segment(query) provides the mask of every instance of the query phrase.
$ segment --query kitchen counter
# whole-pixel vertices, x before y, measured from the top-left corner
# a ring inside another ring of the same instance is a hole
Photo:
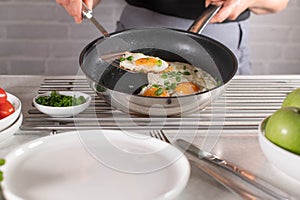
[[[223,96],[224,104],[224,118],[220,127],[220,133],[216,136],[207,136],[204,128],[212,126],[206,121],[207,116],[205,112],[212,111],[214,107],[220,109],[220,100],[204,111],[186,118],[193,120],[202,115],[204,119],[203,124],[198,124],[200,128],[196,130],[191,129],[196,124],[188,125],[179,132],[174,131],[176,126],[165,130],[166,134],[171,140],[179,135],[183,138],[194,137],[194,143],[200,146],[205,141],[209,141],[217,144],[213,145],[208,143],[204,145],[210,145],[212,152],[225,159],[232,162],[269,182],[288,193],[296,199],[300,199],[300,183],[284,174],[276,168],[266,159],[261,150],[258,141],[258,125],[260,121],[280,107],[282,101],[287,93],[296,88],[300,87],[300,75],[285,75],[281,76],[236,76],[229,84]],[[29,111],[33,109],[32,104],[33,97],[41,91],[41,85],[45,83],[45,79],[84,79],[84,77],[62,76],[6,76],[0,75],[0,87],[13,94],[21,100],[22,104],[22,112],[24,116],[24,129],[17,131],[13,137],[8,141],[0,146],[0,157],[3,157],[13,149],[22,144],[37,138],[44,136],[49,135],[49,131],[34,130],[26,129],[26,118],[30,117]],[[191,177],[186,188],[177,199],[183,200],[202,199],[238,199],[238,197],[205,173],[192,165]],[[203,166],[210,167],[217,172],[219,170],[203,162]],[[103,126],[103,128],[110,129],[110,127]]]

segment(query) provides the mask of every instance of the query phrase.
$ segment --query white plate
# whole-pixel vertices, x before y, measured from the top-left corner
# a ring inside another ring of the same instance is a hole
[[[299,171],[300,161],[300,155],[295,154],[284,149],[276,145],[267,139],[264,132],[265,126],[266,123],[268,118],[265,118],[261,123],[259,127],[259,133],[258,137],[260,146],[267,159],[277,168],[289,176],[296,180],[300,181],[300,175]]]
[[[77,99],[79,96],[83,96],[86,100],[86,102],[79,105],[74,106],[62,107],[58,107],[46,106],[36,103],[36,99],[41,96],[50,96],[51,92],[49,92],[42,94],[36,96],[33,100],[34,105],[39,111],[52,117],[69,117],[74,116],[85,110],[90,105],[91,101],[91,96],[87,94],[81,92],[73,91],[57,91],[62,95],[71,96],[75,96]]]
[[[14,106],[15,110],[12,114],[0,120],[0,131],[4,130],[5,129],[15,122],[18,117],[19,117],[21,110],[21,101],[15,96],[9,93],[7,93],[7,100]]]
[[[108,199],[112,200],[117,199],[143,200],[152,199],[171,199],[178,195],[184,188],[189,178],[190,170],[190,166],[188,161],[184,155],[176,148],[168,144],[148,136],[137,135],[130,132],[126,132],[105,130],[91,130],[87,131],[70,132],[42,138],[23,145],[9,154],[6,158],[6,164],[2,167],[4,178],[2,185],[5,196],[8,200],[13,199],[47,200],[60,199],[70,199],[74,200],[91,199]]]
[[[14,133],[18,130],[21,125],[23,120],[23,116],[22,113],[21,113],[16,121],[10,126],[4,130],[2,131],[0,131],[0,144],[12,136],[13,136]]]

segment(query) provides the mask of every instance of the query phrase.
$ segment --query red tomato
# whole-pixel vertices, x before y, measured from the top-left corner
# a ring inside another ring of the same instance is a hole
[[[2,119],[8,116],[14,112],[15,110],[13,106],[10,102],[6,100],[5,102],[0,104],[0,119]]]
[[[1,88],[0,89],[0,104],[4,103],[7,99],[7,95],[5,91]]]

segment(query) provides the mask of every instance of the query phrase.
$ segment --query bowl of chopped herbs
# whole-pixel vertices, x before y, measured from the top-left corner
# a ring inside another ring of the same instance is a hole
[[[91,96],[87,94],[81,92],[75,91],[52,91],[50,92],[49,92],[37,95],[33,100],[33,103],[37,110],[52,117],[71,117],[76,115],[82,112],[83,111],[90,105],[91,101]]]

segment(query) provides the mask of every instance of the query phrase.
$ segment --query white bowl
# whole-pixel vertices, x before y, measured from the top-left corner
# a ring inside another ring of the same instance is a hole
[[[74,116],[82,112],[83,111],[90,105],[91,101],[91,96],[87,94],[81,92],[73,91],[59,91],[60,94],[68,96],[75,96],[77,99],[79,96],[83,96],[86,100],[86,102],[82,104],[74,106],[62,107],[58,107],[46,106],[39,104],[35,101],[38,97],[45,96],[50,96],[51,92],[49,92],[42,94],[36,96],[33,100],[34,105],[39,111],[52,117],[69,117]]]
[[[5,142],[14,135],[15,132],[19,130],[19,128],[21,125],[23,121],[23,116],[21,112],[20,114],[16,121],[10,126],[5,129],[6,130],[0,131],[0,144],[3,148],[4,142]]]
[[[7,100],[14,106],[15,110],[13,113],[6,117],[0,120],[0,131],[2,131],[4,130],[15,122],[19,116],[21,112],[21,101],[15,96],[9,93],[7,93]]]
[[[295,179],[296,180],[300,181],[300,175],[299,171],[300,161],[300,155],[295,154],[284,149],[276,145],[266,138],[265,135],[264,131],[266,123],[268,119],[269,118],[265,118],[261,123],[259,127],[259,133],[258,137],[260,146],[267,159],[277,168],[289,176]]]

